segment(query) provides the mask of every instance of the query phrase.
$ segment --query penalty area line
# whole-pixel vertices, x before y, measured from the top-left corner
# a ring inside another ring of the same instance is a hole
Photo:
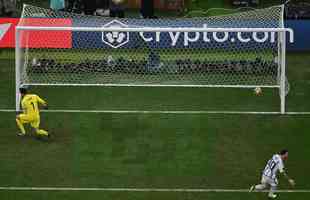
[[[83,188],[61,187],[0,187],[0,190],[5,191],[11,191],[9,190],[16,191],[96,191],[117,192],[188,192],[193,193],[197,192],[204,193],[212,193],[210,192],[219,193],[247,193],[250,191],[247,189],[197,189],[175,188]],[[310,190],[277,190],[277,193],[310,193]],[[268,190],[264,190],[260,192],[269,192]]]
[[[197,189],[175,188],[83,188],[63,187],[0,187],[0,190],[5,191],[96,191],[117,192],[170,192],[201,193],[248,193],[250,189]],[[305,189],[307,190],[277,190],[277,193],[310,193],[310,190]],[[266,190],[263,190],[265,191],[260,191],[266,193],[270,191]]]
[[[126,114],[230,114],[241,115],[245,114],[252,115],[281,115],[281,112],[267,112],[237,111],[173,111],[153,110],[41,110],[42,112],[51,113],[105,113]],[[310,112],[287,112],[283,115],[310,115]],[[0,109],[0,112],[16,112],[15,109]]]

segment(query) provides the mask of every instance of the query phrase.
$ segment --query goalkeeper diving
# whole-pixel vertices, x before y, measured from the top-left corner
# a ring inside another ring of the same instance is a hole
[[[39,105],[41,105],[47,108],[47,102],[45,101],[37,95],[33,94],[28,94],[28,92],[26,88],[20,88],[21,100],[21,104],[23,111],[23,113],[16,116],[16,121],[17,125],[21,132],[17,134],[20,136],[25,136],[26,134],[25,127],[24,129],[24,124],[30,124],[30,125],[35,131],[38,136],[49,137],[49,133],[45,130],[41,129],[39,129],[40,123],[40,112]]]

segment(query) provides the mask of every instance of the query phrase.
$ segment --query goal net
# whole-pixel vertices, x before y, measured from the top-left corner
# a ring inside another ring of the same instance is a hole
[[[19,87],[34,85],[59,86],[165,86],[188,87],[223,87],[246,88],[264,87],[280,89],[281,113],[285,113],[285,96],[288,91],[288,84],[285,74],[285,52],[286,32],[291,30],[284,28],[283,17],[283,6],[278,6],[223,16],[204,18],[148,19],[117,19],[79,15],[70,13],[54,11],[28,5],[24,5],[22,16],[16,31],[16,95]],[[19,109],[19,98],[17,94],[16,101],[16,108]]]

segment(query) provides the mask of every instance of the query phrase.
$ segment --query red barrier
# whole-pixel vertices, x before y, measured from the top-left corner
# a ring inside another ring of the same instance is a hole
[[[0,18],[0,48],[14,48],[15,46],[15,26],[18,24],[19,18]]]
[[[21,43],[21,47],[36,48],[72,48],[72,31],[32,31],[26,30],[28,31],[21,31],[20,33]],[[19,21],[19,18],[0,18],[0,48],[8,47],[13,48],[15,47],[15,28]],[[72,19],[59,19],[37,18],[28,18],[21,21],[20,25],[27,26],[46,26],[50,27],[57,26],[72,26]]]
[[[26,30],[28,31],[21,31],[21,47],[38,48],[72,48],[72,32],[70,31],[30,31]],[[71,27],[72,25],[72,20],[70,19],[63,19],[59,18],[55,19],[45,18],[25,18],[21,21],[20,25],[23,26],[34,26],[55,27],[59,26],[64,27]]]

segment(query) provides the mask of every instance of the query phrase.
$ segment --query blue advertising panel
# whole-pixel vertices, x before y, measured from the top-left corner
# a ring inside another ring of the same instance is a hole
[[[294,30],[294,43],[288,43],[287,48],[290,51],[309,51],[310,49],[310,20],[288,20],[285,22],[285,26]]]
[[[277,33],[242,33],[190,32],[129,32],[72,32],[73,42],[73,48],[143,48],[193,48],[216,49],[231,48],[236,49],[241,48],[245,49],[256,48],[277,48]],[[165,19],[155,20],[133,19],[121,19],[99,18],[89,19],[86,21],[74,19],[73,23],[75,27],[166,27],[189,27],[202,28],[206,27],[211,28],[225,27],[230,28],[261,28],[261,23],[257,21],[253,22],[252,20],[236,21],[224,22],[226,21],[210,22],[200,19]],[[276,26],[276,22],[271,21],[267,24],[271,28]],[[264,43],[264,45],[257,45],[257,43]]]

